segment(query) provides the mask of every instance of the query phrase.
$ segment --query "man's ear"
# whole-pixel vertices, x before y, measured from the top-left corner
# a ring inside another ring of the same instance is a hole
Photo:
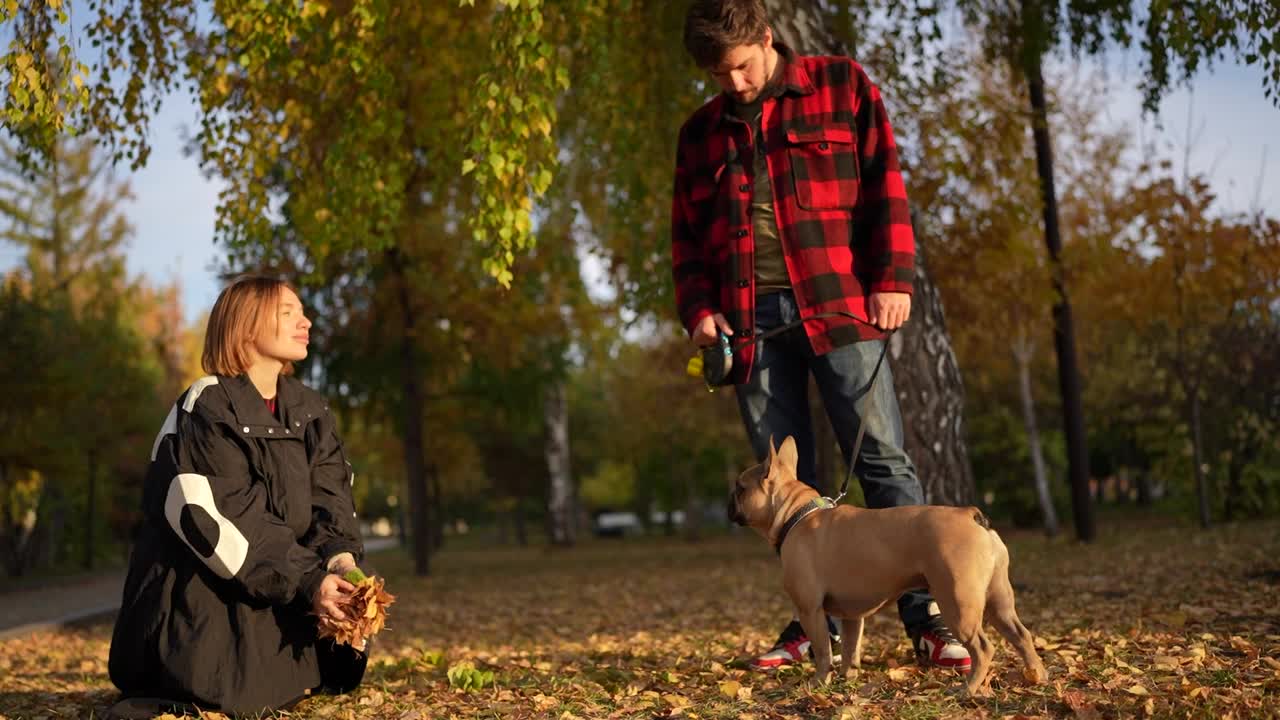
[[[777,456],[771,464],[771,469],[770,474],[773,474],[777,468],[787,468],[791,477],[797,477],[798,454],[793,436],[788,435],[784,440],[777,452]],[[774,462],[778,466],[775,468]]]
[[[762,45],[765,50],[767,50],[772,47],[774,38],[771,27],[766,26]]]

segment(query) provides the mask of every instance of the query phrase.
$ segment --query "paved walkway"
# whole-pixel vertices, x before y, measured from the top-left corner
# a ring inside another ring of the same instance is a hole
[[[112,612],[119,608],[125,575],[123,571],[91,574],[50,581],[46,586],[0,594],[0,641],[58,627],[79,620]],[[374,553],[398,546],[398,538],[368,538],[365,543],[367,553]]]

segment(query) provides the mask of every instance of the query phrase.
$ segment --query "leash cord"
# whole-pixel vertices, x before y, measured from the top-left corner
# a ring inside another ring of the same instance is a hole
[[[842,316],[850,318],[867,326],[880,330],[874,323],[846,311],[829,311],[796,320],[755,336],[737,347],[736,351],[788,331],[809,321],[825,317]],[[847,461],[848,470],[835,499],[826,498],[836,505],[847,493],[848,486],[852,477],[865,432],[865,422],[860,416],[858,429],[852,451]],[[890,338],[897,330],[887,330],[881,351],[871,377],[860,395],[867,395],[873,387],[887,353]]]

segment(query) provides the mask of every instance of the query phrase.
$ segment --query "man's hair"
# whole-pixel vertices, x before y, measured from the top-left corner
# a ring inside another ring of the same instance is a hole
[[[735,47],[763,43],[768,26],[766,11],[762,0],[693,0],[686,17],[683,40],[687,51],[699,67],[706,68],[716,65]]]
[[[232,281],[219,295],[208,318],[201,361],[203,369],[207,373],[228,376],[236,376],[247,371],[251,363],[250,344],[261,332],[271,332],[278,321],[277,310],[284,288],[292,289],[286,282],[276,277],[255,274],[241,276]],[[292,363],[286,363],[282,374],[292,373]]]

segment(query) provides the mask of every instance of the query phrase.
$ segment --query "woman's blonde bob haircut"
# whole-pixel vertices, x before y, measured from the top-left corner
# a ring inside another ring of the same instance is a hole
[[[201,362],[205,373],[234,377],[246,372],[252,363],[251,343],[263,332],[274,332],[274,326],[278,321],[277,312],[283,289],[294,290],[288,283],[277,278],[265,275],[243,275],[233,280],[219,295],[211,311],[207,325]],[[292,372],[292,363],[286,362],[282,371],[286,375]]]

